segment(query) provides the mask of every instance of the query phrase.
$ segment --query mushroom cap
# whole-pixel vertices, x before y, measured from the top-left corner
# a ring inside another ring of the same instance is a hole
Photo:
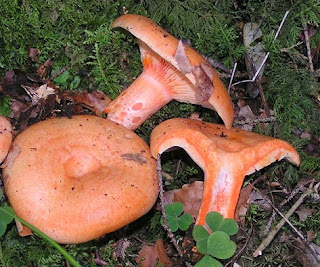
[[[152,157],[148,146],[139,136],[122,126],[105,119],[92,116],[82,115],[69,118],[54,118],[34,124],[19,134],[13,142],[14,155],[3,171],[5,189],[10,202],[18,216],[32,224],[58,242],[73,244],[89,241],[102,235],[116,230],[128,224],[148,212],[156,201],[158,190],[155,161]]]
[[[113,28],[120,27],[125,29],[143,42],[162,58],[181,71],[181,65],[184,65],[183,62],[178,63],[176,54],[181,44],[181,42],[163,29],[154,22],[146,17],[134,14],[127,14],[119,17],[112,23],[111,27]],[[183,45],[187,59],[192,66],[201,68],[201,72],[205,72],[212,82],[213,90],[209,98],[199,104],[207,108],[216,110],[224,122],[227,128],[231,128],[233,121],[234,112],[233,109],[233,104],[224,84],[217,73],[207,62],[202,55],[201,55],[189,46]],[[197,81],[197,80],[194,74],[189,71],[186,76],[195,86]]]
[[[12,127],[11,123],[5,118],[6,117],[0,116],[0,164],[5,159],[7,155],[12,142]]]
[[[215,124],[191,119],[170,119],[156,126],[151,134],[150,143],[151,152],[154,157],[173,147],[182,147],[190,156],[204,171],[204,192],[201,206],[197,220],[197,224],[204,224],[206,214],[211,211],[219,211],[224,217],[233,218],[235,209],[243,182],[245,176],[263,168],[276,161],[284,158],[296,165],[300,165],[300,158],[295,148],[285,141],[243,130],[235,128],[227,129],[222,125]]]

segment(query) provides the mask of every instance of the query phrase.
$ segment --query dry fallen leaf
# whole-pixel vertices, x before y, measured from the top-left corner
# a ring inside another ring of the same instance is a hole
[[[302,221],[306,221],[308,217],[308,216],[312,215],[315,211],[314,209],[311,209],[305,206],[301,206],[298,210],[294,211],[298,214],[300,220]]]
[[[38,62],[38,58],[36,57],[40,54],[40,50],[36,48],[29,48],[28,51],[28,57],[34,62]]]
[[[203,182],[201,181],[195,181],[195,182],[191,184],[187,184],[183,185],[181,189],[172,190],[165,192],[164,193],[164,205],[170,204],[173,202],[181,202],[184,206],[184,213],[188,213],[194,218],[196,218],[198,214],[202,200],[203,192]],[[158,204],[155,208],[160,211],[160,208]]]
[[[66,93],[67,97],[71,98],[74,102],[84,105],[85,105],[85,107],[94,112],[97,116],[101,116],[107,106],[111,101],[111,99],[107,97],[104,93],[100,91],[96,91],[91,93],[89,93],[86,91],[84,91],[80,93],[76,92],[69,91]]]
[[[211,70],[208,66],[204,64],[200,64],[200,66],[192,66],[186,54],[184,45],[182,41],[180,40],[174,56],[182,73],[187,74],[192,73],[194,77],[196,82],[195,86],[197,90],[197,94],[196,98],[201,102],[208,100],[212,94],[214,89],[213,86],[213,78]]]
[[[156,244],[152,246],[148,245],[144,245],[140,251],[139,250],[139,255],[136,259],[136,262],[142,267],[152,267],[159,266],[159,264],[162,264],[169,267],[173,265],[166,253],[165,250],[163,242],[160,238],[156,243]]]

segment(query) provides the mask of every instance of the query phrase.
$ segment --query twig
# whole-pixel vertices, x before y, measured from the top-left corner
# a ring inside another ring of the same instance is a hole
[[[232,83],[232,82],[234,78],[237,66],[237,62],[235,62],[234,65],[231,76],[228,87],[228,92],[230,95],[230,91]]]
[[[305,240],[304,236],[291,224],[289,220],[288,220],[295,211],[303,202],[306,197],[311,195],[313,193],[313,189],[312,188],[308,188],[300,197],[294,205],[290,208],[288,212],[284,216],[273,204],[269,199],[265,198],[266,201],[280,214],[283,218],[273,229],[269,234],[261,243],[252,256],[256,257],[260,255],[262,255],[262,251],[269,245],[283,225],[287,222],[302,239]]]
[[[253,78],[249,80],[245,80],[237,82],[231,85],[231,87],[237,85],[237,84],[253,82],[257,79],[258,76],[266,62],[269,56],[270,52],[267,52],[267,53],[261,64],[255,74]],[[276,40],[285,21],[289,13],[289,11],[286,11],[282,20],[280,24],[277,32],[276,33],[274,40]]]
[[[307,50],[307,54],[309,63],[309,67],[311,72],[314,72],[314,68],[312,59],[312,55],[310,45],[310,41],[309,36],[308,27],[306,24],[303,29],[304,33],[306,46]]]
[[[164,207],[164,198],[163,194],[164,190],[163,191],[162,175],[161,162],[161,158],[160,154],[158,154],[157,159],[156,169],[158,178],[159,190],[160,205],[162,216],[163,216],[164,228],[167,232],[169,237],[170,238],[172,243],[176,249],[180,257],[184,257],[183,256],[182,252],[168,224],[167,218]]]
[[[273,116],[269,116],[271,117],[263,118],[248,119],[244,120],[234,120],[233,126],[234,125],[246,125],[246,124],[250,125],[254,125],[260,123],[266,123],[275,122],[276,120],[277,119]]]
[[[280,209],[290,201],[300,192],[304,191],[306,185],[312,182],[312,180],[308,179],[309,180],[303,179],[299,181],[299,182],[296,186],[292,191],[289,196],[285,197],[287,198],[279,204],[278,209]],[[276,216],[276,212],[275,209],[274,209],[270,218],[264,231],[264,232],[265,237],[270,230],[273,222]]]
[[[207,56],[203,55],[203,56],[208,63],[213,67],[217,69],[220,69],[229,74],[232,74],[232,70],[231,70],[222,64]]]

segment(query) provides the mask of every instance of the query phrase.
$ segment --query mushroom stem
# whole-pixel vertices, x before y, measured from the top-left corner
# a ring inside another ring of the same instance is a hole
[[[170,69],[164,61],[153,60],[148,57],[143,60],[144,65],[144,69],[140,76],[117,98],[107,106],[106,111],[108,114],[108,119],[123,125],[129,129],[134,130],[140,126],[143,122],[165,105],[172,100],[172,95],[168,87],[166,79],[168,75],[170,76]]]
[[[148,118],[173,99],[184,101],[192,101],[196,96],[190,94],[186,88],[190,87],[191,83],[169,63],[161,58],[151,50],[147,45],[140,41],[139,43],[141,54],[141,58],[144,69],[138,78],[124,91],[113,101],[108,105],[105,111],[108,113],[108,119],[120,124],[131,130],[135,130]]]
[[[235,128],[227,129],[224,126],[190,119],[170,119],[158,125],[152,132],[150,142],[151,152],[154,157],[172,147],[182,147],[190,156],[204,171],[204,189],[202,201],[196,223],[202,225],[205,223],[205,218],[208,212],[215,211],[219,212],[226,218],[233,218],[240,192],[245,176],[257,171],[274,162],[285,158],[290,162],[296,165],[300,165],[300,158],[296,151],[291,145],[284,141]]]

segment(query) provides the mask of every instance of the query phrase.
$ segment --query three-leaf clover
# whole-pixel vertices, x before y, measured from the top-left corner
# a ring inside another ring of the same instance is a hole
[[[174,203],[166,205],[165,207],[165,211],[168,223],[168,225],[172,232],[175,232],[179,229],[183,231],[185,231],[189,228],[193,221],[192,216],[189,214],[185,214],[181,215],[183,211],[184,207],[182,203],[178,202],[174,202]],[[161,224],[164,225],[163,220],[163,216],[161,219]]]
[[[230,236],[236,234],[238,231],[238,227],[237,223],[233,220],[228,218],[224,219],[220,213],[216,212],[209,212],[206,217],[206,224],[210,230],[209,233],[206,228],[200,225],[196,225],[193,230],[193,237],[196,242],[196,245],[199,252],[206,255],[194,266],[197,267],[206,266],[211,267],[215,267],[222,266],[220,262],[213,258],[222,259],[227,259],[233,256],[236,250],[236,245],[231,239],[230,241]]]

